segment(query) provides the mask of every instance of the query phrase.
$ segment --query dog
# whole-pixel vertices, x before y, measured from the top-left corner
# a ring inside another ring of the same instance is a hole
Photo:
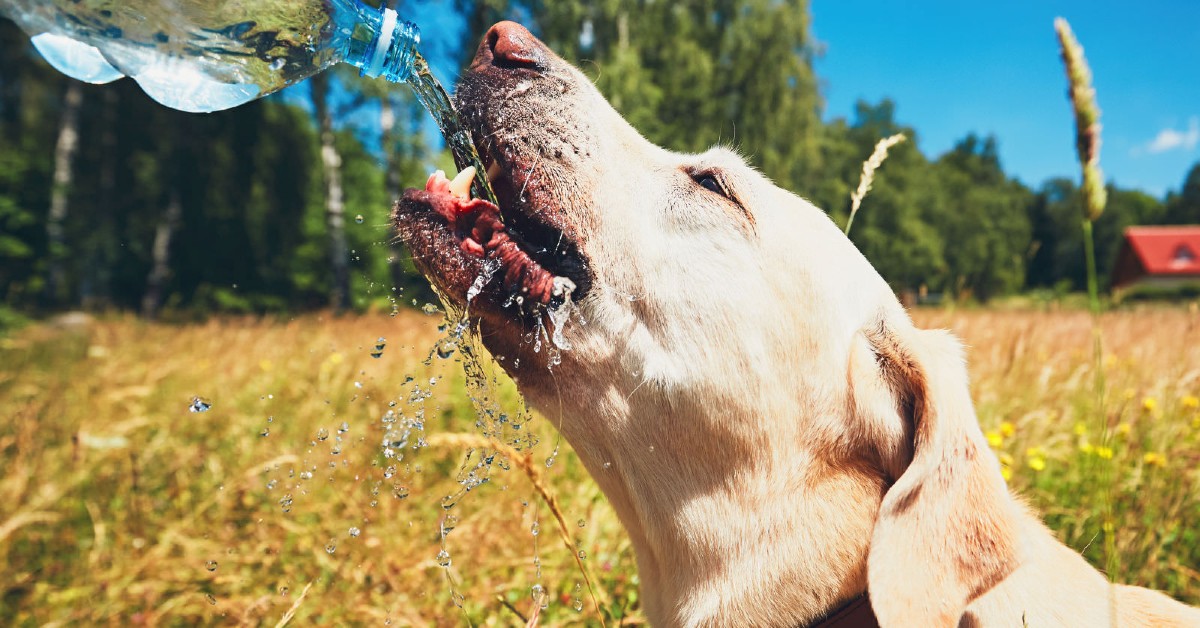
[[[409,189],[395,206],[394,221],[420,269],[446,299],[467,311],[482,340],[530,401],[561,422],[560,429],[614,507],[633,541],[647,617],[657,626],[833,626],[849,614],[882,626],[1200,626],[1200,612],[1151,590],[1111,584],[1076,553],[1058,542],[1033,513],[1010,494],[975,418],[961,346],[948,332],[917,330],[887,284],[822,210],[774,185],[728,149],[716,148],[695,156],[671,152],[647,142],[605,101],[588,79],[514,22],[492,26],[457,88],[456,101],[479,147],[500,204],[469,198],[470,169],[451,180],[437,172],[423,189]]]

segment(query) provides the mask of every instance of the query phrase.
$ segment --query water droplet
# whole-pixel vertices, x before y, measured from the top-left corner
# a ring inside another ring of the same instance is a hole
[[[439,565],[443,567],[449,567],[451,563],[451,559],[449,554],[444,548],[437,554],[436,559]]]
[[[360,389],[364,388],[363,387],[363,385],[361,382],[357,381],[355,381],[354,384],[355,388]]]
[[[440,312],[440,308],[436,305],[431,303],[426,303],[421,307],[421,311],[426,314],[429,315],[435,314]]]
[[[539,535],[540,531],[540,524],[536,521],[534,521],[531,526],[531,535],[535,536]]]
[[[371,351],[371,356],[377,359],[381,357],[386,346],[386,339],[383,337],[379,337],[373,351]]]
[[[339,434],[344,434],[349,431],[349,427],[348,422],[343,421],[340,425],[338,429]]]
[[[531,588],[531,595],[532,599],[536,602],[540,601],[545,595],[543,586],[540,584],[534,584]]]
[[[456,341],[451,338],[444,338],[439,340],[435,347],[438,357],[442,359],[446,359],[452,356],[457,347]]]
[[[384,472],[384,478],[387,479],[392,477],[395,475],[396,469],[395,465],[389,465]]]
[[[207,412],[211,407],[211,403],[199,397],[193,397],[189,405],[189,411],[195,413]]]
[[[325,428],[321,428],[317,431],[316,436],[318,440],[323,441],[327,439],[329,435],[329,431]]]
[[[277,483],[278,483],[276,479],[271,479],[266,485],[267,489],[270,490],[274,489],[277,485]]]
[[[361,224],[365,221],[364,217],[360,214],[359,214],[355,216],[355,221],[357,224]]]
[[[215,605],[217,604],[217,600],[214,595],[210,594],[205,594],[205,598],[208,602],[211,605]]]
[[[392,495],[397,499],[406,499],[409,495],[409,489],[406,487],[398,484],[393,487]]]
[[[577,552],[578,557],[582,560],[586,559],[587,555],[585,551],[581,549]]]
[[[325,546],[325,551],[329,554],[334,554],[336,550],[337,545],[336,544],[336,539],[330,539],[328,543]]]
[[[281,596],[286,596],[288,595],[290,590],[288,586],[281,586],[278,591]]]
[[[602,464],[602,468],[606,470],[611,468],[612,464],[611,462],[605,462]]]
[[[205,564],[206,569],[211,572],[217,571],[218,566],[217,561],[213,560],[208,560]]]
[[[359,537],[361,532],[359,528],[355,527],[350,527],[348,532],[351,537]]]
[[[447,515],[443,520],[442,525],[442,529],[443,533],[447,533],[453,530],[457,525],[458,521],[458,517],[454,515]]]
[[[579,598],[574,598],[572,603],[572,607],[573,607],[575,611],[580,612],[582,611],[584,606],[583,601]]]
[[[282,69],[286,63],[286,59],[283,57],[277,57],[271,61],[269,67],[274,71],[278,71]]]
[[[284,513],[290,512],[293,504],[293,499],[291,494],[289,493],[279,500],[279,504],[280,504]]]
[[[269,428],[264,428],[260,433],[260,437],[265,437],[269,436],[270,432]]]
[[[586,527],[587,523],[585,519],[582,518],[577,521],[578,528],[582,528]]]

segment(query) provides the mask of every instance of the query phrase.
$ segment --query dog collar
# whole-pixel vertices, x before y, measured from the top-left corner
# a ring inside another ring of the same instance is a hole
[[[824,619],[811,626],[811,628],[879,628],[878,622],[871,607],[868,595],[864,593],[850,601],[832,613]]]

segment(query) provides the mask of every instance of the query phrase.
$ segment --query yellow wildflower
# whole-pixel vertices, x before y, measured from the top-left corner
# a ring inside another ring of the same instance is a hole
[[[1166,465],[1166,457],[1162,454],[1154,452],[1147,452],[1143,457],[1144,464],[1161,467]]]
[[[1003,437],[1007,438],[1013,436],[1015,433],[1015,425],[1009,421],[1005,421],[1000,423],[999,427],[999,431]]]
[[[1097,456],[1103,459],[1112,459],[1114,454],[1112,448],[1105,446],[1098,446],[1095,450]]]
[[[985,437],[992,448],[998,448],[1002,446],[1004,439],[1003,435],[998,432],[993,430],[985,433]]]
[[[1025,454],[1027,458],[1038,457],[1044,457],[1044,451],[1039,447],[1031,447],[1027,448]]]
[[[1194,429],[1200,429],[1200,415],[1198,415],[1192,419],[1192,423],[1191,424]]]
[[[1089,454],[1093,453],[1095,449],[1094,446],[1086,442],[1082,442],[1079,446],[1080,451],[1085,454]]]
[[[1044,470],[1046,466],[1046,459],[1040,456],[1036,456],[1034,457],[1030,457],[1027,461],[1028,466],[1035,471],[1040,471]]]
[[[1186,395],[1182,397],[1180,402],[1183,407],[1191,409],[1196,409],[1200,408],[1200,398],[1194,395]]]
[[[1156,398],[1152,397],[1145,397],[1142,401],[1142,406],[1144,410],[1148,412],[1153,413],[1157,410],[1158,406],[1158,402]]]
[[[1116,428],[1116,434],[1120,436],[1124,437],[1129,435],[1131,431],[1131,424],[1125,422],[1121,422]]]
[[[998,457],[1002,465],[1006,466],[1010,466],[1013,464],[1014,460],[1011,454],[1005,453],[1001,453]]]
[[[1010,467],[1006,466],[1001,468],[1001,474],[1003,478],[1006,482],[1011,480],[1012,476],[1012,471]]]
[[[1081,422],[1077,422],[1074,427],[1074,434],[1078,436],[1083,436],[1087,433],[1087,428],[1085,424]]]

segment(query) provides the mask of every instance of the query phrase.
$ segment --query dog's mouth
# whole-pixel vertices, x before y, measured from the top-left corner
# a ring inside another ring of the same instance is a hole
[[[453,300],[465,302],[481,295],[493,305],[532,312],[538,304],[554,311],[569,300],[578,301],[586,295],[591,282],[587,266],[574,239],[542,217],[549,215],[545,208],[533,204],[495,158],[489,155],[483,158],[500,205],[468,196],[475,169],[467,168],[450,181],[440,170],[430,176],[423,190],[409,189],[397,206],[395,218],[401,234],[413,251],[419,266]]]
[[[474,62],[459,83],[457,98],[460,114],[478,147],[498,204],[470,196],[473,169],[466,169],[451,181],[442,172],[432,174],[423,189],[408,189],[397,204],[394,217],[401,238],[406,242],[418,267],[447,298],[480,313],[479,302],[494,310],[511,310],[514,314],[539,316],[545,309],[556,310],[569,301],[581,302],[592,285],[592,273],[583,250],[577,212],[566,211],[568,204],[579,202],[572,170],[552,165],[562,160],[546,147],[563,139],[537,112],[562,105],[561,92],[536,88],[555,84],[550,74],[554,55],[520,26],[502,23],[492,28],[482,42]]]

